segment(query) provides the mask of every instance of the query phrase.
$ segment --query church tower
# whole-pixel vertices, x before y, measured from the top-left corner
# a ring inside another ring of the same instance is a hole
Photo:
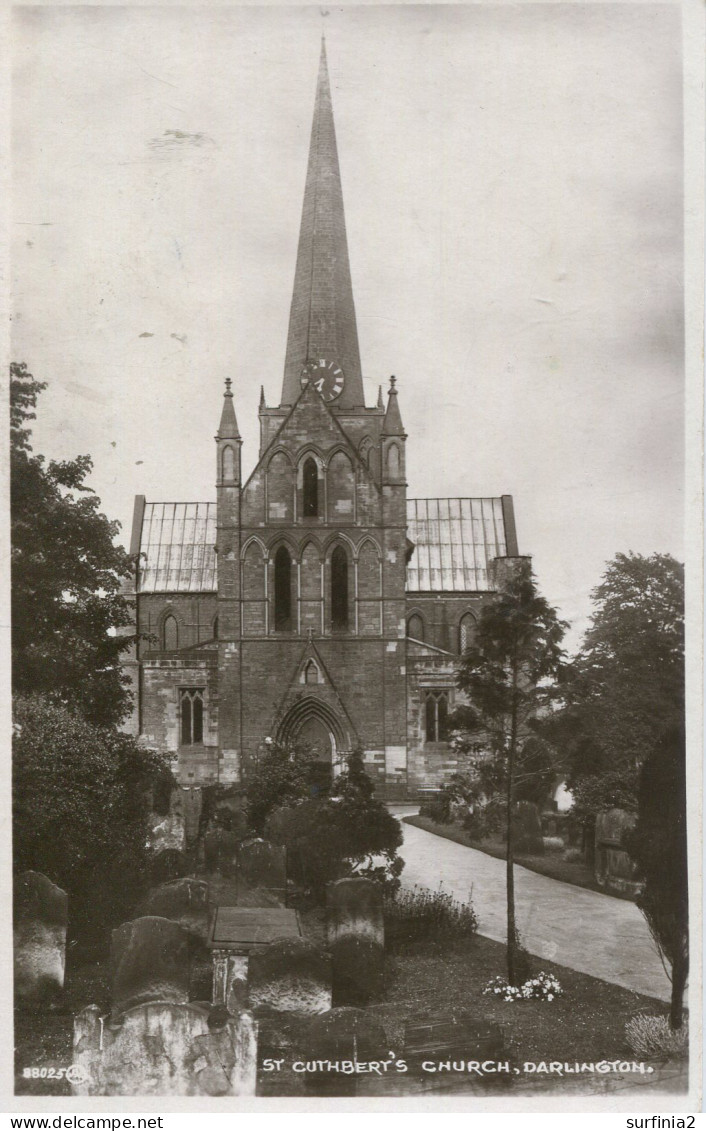
[[[348,750],[362,745],[371,768],[380,778],[405,770],[405,518],[404,435],[393,380],[388,402],[366,407],[365,402],[326,50],[322,40],[279,406],[268,406],[263,392],[260,404],[260,450],[257,466],[242,488],[236,540],[235,509],[226,480],[219,479],[218,530],[219,609],[224,610],[219,642],[219,731],[222,762],[238,763],[244,777],[266,738],[305,742],[318,752],[322,775],[338,771]],[[218,449],[232,441],[220,429]],[[239,578],[230,560],[231,551],[239,559]]]
[[[341,180],[325,44],[322,39],[293,284],[278,404],[268,405],[265,391],[281,374],[261,373],[260,440],[255,468],[244,478],[234,392],[227,379],[216,437],[216,502],[135,502],[132,548],[136,563],[134,594],[137,642],[125,665],[138,702],[129,724],[152,746],[171,753],[180,782],[187,790],[213,782],[244,784],[268,742],[305,743],[316,756],[315,781],[325,786],[344,765],[346,753],[359,746],[379,791],[400,799],[420,787],[443,784],[459,767],[447,730],[457,696],[456,672],[460,656],[473,640],[483,605],[494,597],[518,552],[511,496],[472,498],[407,498],[406,437],[395,377],[373,405],[366,405],[348,251]]]
[[[240,671],[241,652],[240,645],[240,572],[241,440],[234,408],[230,379],[226,379],[226,386],[219,429],[215,436],[217,468],[216,543],[218,593],[217,618],[219,706],[219,729],[221,736],[219,759],[220,774],[227,780],[241,780],[239,733],[241,720]]]

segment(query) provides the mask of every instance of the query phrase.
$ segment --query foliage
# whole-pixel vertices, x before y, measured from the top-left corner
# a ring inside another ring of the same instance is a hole
[[[426,794],[420,801],[419,814],[441,824],[447,824],[452,822],[451,808],[452,796],[447,787],[443,787],[438,791]]]
[[[312,759],[308,747],[300,744],[286,745],[266,738],[264,752],[257,762],[248,778],[247,795],[247,821],[258,835],[262,834],[269,816],[273,811],[299,802],[312,796]]]
[[[539,733],[536,719],[560,697],[567,674],[561,643],[566,627],[555,611],[538,592],[528,559],[519,559],[509,573],[500,594],[483,608],[474,645],[465,652],[456,681],[468,701],[452,715],[451,726],[460,730],[459,743],[472,751],[474,735],[481,738],[486,749],[474,765],[478,774],[484,773],[489,798],[504,792],[506,804],[507,855],[508,981],[514,984],[521,958],[515,923],[513,859],[514,855],[512,814],[517,801],[545,785],[554,772],[552,752]]]
[[[504,977],[498,976],[490,980],[483,991],[484,994],[502,995],[503,999],[508,1002],[512,1001],[533,1000],[552,1001],[564,992],[558,980],[552,975],[542,971],[534,977],[527,980],[519,986],[509,984]]]
[[[456,900],[448,893],[441,890],[435,891],[415,886],[412,890],[404,889],[385,898],[384,907],[385,936],[386,944],[391,950],[402,950],[420,942],[435,941],[443,942],[445,946],[464,941],[477,932],[478,922],[470,896],[466,904]]]
[[[595,609],[576,663],[563,710],[547,722],[547,735],[565,750],[568,762],[568,784],[573,791],[587,778],[625,773],[625,788],[637,786],[636,772],[666,726],[680,725],[684,712],[684,567],[669,555],[654,554],[650,556],[618,553],[608,564],[601,582],[591,593]],[[621,808],[635,808],[635,792],[619,802]],[[588,818],[597,810],[585,808]]]
[[[672,1058],[677,1059],[687,1058],[689,1048],[688,1025],[684,1024],[678,1031],[671,1028],[667,1017],[642,1014],[630,1018],[625,1027],[625,1032],[627,1043],[635,1055],[648,1059]]]
[[[587,827],[591,827],[598,813],[614,808],[619,808],[630,812],[635,810],[637,789],[638,771],[631,764],[618,769],[582,778],[573,787],[573,796],[572,815]]]
[[[349,755],[347,769],[335,778],[329,795],[296,800],[271,813],[266,828],[266,836],[287,846],[291,863],[305,885],[319,899],[323,899],[326,883],[345,876],[356,875],[377,880],[391,890],[398,888],[403,862],[396,852],[402,842],[401,825],[374,795],[374,786],[364,769],[362,752],[357,750]]]
[[[108,928],[128,917],[147,879],[148,855],[146,846],[152,782],[165,768],[165,759],[154,751],[141,748],[132,737],[95,725],[40,696],[15,700],[13,736],[13,861],[15,871],[39,870],[69,894],[70,930],[84,944],[105,939]]]
[[[34,379],[24,364],[11,364],[11,484],[12,670],[14,691],[20,695],[40,693],[81,712],[92,724],[105,725],[119,724],[131,706],[127,679],[121,671],[120,655],[133,638],[114,634],[132,623],[131,607],[120,590],[131,573],[131,560],[123,549],[113,544],[120,528],[99,511],[100,501],[85,481],[93,466],[87,454],[68,461],[49,461],[31,451],[29,422],[34,419],[38,395],[47,385]]]
[[[671,966],[672,982],[670,1021],[672,1028],[680,1028],[683,1018],[683,997],[689,966],[688,879],[686,814],[686,761],[684,727],[673,727],[667,730],[643,766],[639,786],[637,824],[626,839],[628,851],[636,863],[637,877],[645,882],[637,901],[660,952]]]

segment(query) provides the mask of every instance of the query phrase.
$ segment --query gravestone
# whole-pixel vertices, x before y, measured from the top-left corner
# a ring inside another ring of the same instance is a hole
[[[312,1019],[302,1037],[301,1059],[311,1064],[318,1062],[359,1062],[382,1061],[389,1058],[390,1046],[382,1026],[361,1009],[344,1007],[333,1009]],[[307,1091],[323,1096],[349,1096],[358,1094],[360,1084],[367,1081],[365,1074],[330,1071],[308,1071],[305,1076],[305,1086]]]
[[[208,945],[211,950],[213,962],[212,1001],[216,1004],[225,1005],[231,1013],[241,1009],[247,1000],[247,992],[249,957],[254,951],[263,949],[277,939],[290,938],[301,938],[301,927],[297,913],[293,910],[279,907],[275,908],[232,906],[225,905],[217,907],[212,921]]]
[[[326,909],[327,938],[333,965],[333,1000],[335,1005],[363,1005],[383,992],[384,984],[384,932],[382,888],[373,881],[361,878],[351,878],[337,881],[328,885],[326,891],[327,904]]]
[[[527,801],[518,801],[516,805],[513,818],[514,840],[514,848],[516,852],[534,855],[542,855],[544,851],[541,820],[539,814],[538,808],[534,803]]]
[[[167,882],[184,876],[188,869],[188,862],[185,854],[179,850],[169,848],[160,850],[153,855],[150,861],[150,875],[153,883],[158,884]]]
[[[640,892],[642,884],[635,879],[635,865],[624,846],[626,834],[635,826],[636,816],[622,809],[615,808],[596,815],[595,834],[594,872],[597,884],[609,891],[634,897]]]
[[[617,807],[609,810],[598,813],[596,817],[595,832],[596,845],[611,845],[619,848],[624,846],[624,835],[633,828],[636,820],[634,815]]]
[[[209,910],[209,886],[207,882],[191,878],[181,878],[161,885],[150,892],[139,908],[139,916],[158,916],[178,923],[191,934],[206,943],[208,936],[210,917]]]
[[[209,830],[204,839],[204,849],[205,865],[207,873],[218,873],[225,876],[235,875],[239,841],[238,833],[220,827],[216,827]]]
[[[286,850],[283,846],[274,844],[260,838],[253,838],[241,842],[238,849],[236,874],[239,899],[241,890],[250,892],[259,891],[269,893],[284,904],[286,896]]]
[[[113,1013],[117,1014],[142,1003],[158,1001],[162,1002],[185,1003],[189,997],[189,935],[182,926],[165,918],[146,916],[124,923],[112,932],[110,962],[112,989]]]
[[[251,1096],[255,1095],[257,1060],[257,1030],[251,1014],[244,1012],[234,1016],[202,1004],[178,1004],[161,1001],[139,1005],[106,1022],[95,1005],[88,1007],[74,1018],[73,1053],[74,1079],[71,1084],[73,1094],[81,1096],[144,1095],[207,1096]]]
[[[42,874],[34,871],[28,871],[16,877],[13,890],[14,916],[14,982],[16,999],[25,1003],[52,1002],[61,994],[64,985],[68,902],[67,894]]]
[[[474,1074],[427,1073],[422,1068],[422,1062],[467,1064],[471,1062],[487,1062],[496,1064],[507,1059],[503,1031],[497,1024],[479,1021],[476,1015],[463,1011],[455,1011],[431,1016],[427,1013],[417,1019],[409,1019],[405,1025],[403,1049],[410,1076],[420,1080],[425,1091],[452,1086],[456,1089],[461,1085],[483,1091],[510,1086],[511,1080],[508,1073],[489,1073],[480,1079]]]
[[[284,1013],[319,1014],[330,1011],[332,1003],[332,965],[330,955],[310,942],[296,938],[283,938],[260,950],[253,950],[250,957],[248,977],[248,1004],[251,1009],[266,1009]]]
[[[187,847],[192,847],[198,839],[203,802],[203,792],[201,787],[179,787],[184,823],[185,837]]]

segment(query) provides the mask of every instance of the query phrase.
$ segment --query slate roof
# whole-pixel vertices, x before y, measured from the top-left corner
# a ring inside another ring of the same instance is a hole
[[[145,503],[139,550],[147,557],[140,558],[138,580],[138,592],[192,592],[215,591],[217,587],[215,544],[216,540],[216,503]]]
[[[407,592],[464,592],[489,590],[488,565],[492,558],[508,554],[502,498],[475,498],[407,499],[408,537],[415,547],[407,568]],[[138,592],[212,592],[217,590],[216,557],[214,550],[216,537],[216,503],[145,503],[139,546],[143,556],[140,561]]]
[[[439,498],[407,500],[407,537],[416,545],[407,568],[407,592],[434,591],[486,591],[491,588],[488,578],[488,564],[493,557],[507,555],[507,541],[502,498]]]

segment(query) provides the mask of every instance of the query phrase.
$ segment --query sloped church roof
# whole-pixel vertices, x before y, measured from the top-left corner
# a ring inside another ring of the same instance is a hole
[[[505,497],[407,499],[408,536],[415,545],[407,570],[407,592],[480,592],[492,589],[488,574],[489,563],[495,557],[517,552],[511,514]],[[146,503],[142,500],[143,512],[137,519],[132,552],[143,554],[138,569],[138,592],[215,592],[217,588],[216,555],[216,503]]]

